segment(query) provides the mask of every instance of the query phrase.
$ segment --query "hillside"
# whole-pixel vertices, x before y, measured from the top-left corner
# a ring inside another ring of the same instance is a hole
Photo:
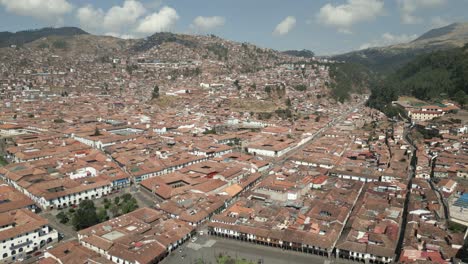
[[[19,31],[14,33],[10,32],[0,32],[0,47],[7,47],[11,45],[23,45],[34,41],[38,39],[50,36],[68,36],[83,35],[87,35],[88,33],[78,28],[74,27],[63,27],[61,28],[44,28],[40,29],[32,30]]]
[[[459,47],[461,47],[468,42],[468,23],[456,23],[441,28],[433,29],[425,33],[412,42],[399,44],[386,47],[379,47],[350,52],[345,54],[334,56],[333,59],[362,64],[370,68],[374,71],[381,73],[385,73],[392,72],[396,70],[418,56],[440,50],[444,50]]]
[[[273,67],[276,63],[280,62],[282,57],[290,56],[271,49],[261,48],[248,43],[240,43],[223,39],[213,35],[204,36],[200,35],[177,34],[164,32],[154,34],[146,38],[137,41],[129,50],[131,53],[144,55],[150,57],[157,54],[160,60],[171,61],[190,60],[197,61],[209,59],[210,60],[220,61],[228,70],[234,70],[246,73],[257,71],[262,68],[269,67]]]
[[[46,51],[51,51],[62,55],[71,56],[78,56],[84,54],[94,54],[98,55],[111,54],[117,55],[127,50],[133,46],[136,40],[126,40],[108,36],[98,36],[87,34],[82,35],[64,36],[57,36],[55,35],[47,37],[43,37],[27,44],[24,46],[31,49],[36,49]]]
[[[281,53],[286,54],[292,56],[298,57],[309,58],[313,58],[315,56],[314,52],[313,52],[309,50],[304,49],[302,50],[290,50],[284,51]]]
[[[382,110],[387,113],[391,112],[390,103],[402,95],[414,96],[419,99],[435,102],[444,99],[451,99],[458,102],[461,106],[465,106],[467,102],[468,86],[468,43],[464,47],[435,52],[418,57],[381,81],[374,84],[372,88],[372,93],[368,103],[372,107]]]

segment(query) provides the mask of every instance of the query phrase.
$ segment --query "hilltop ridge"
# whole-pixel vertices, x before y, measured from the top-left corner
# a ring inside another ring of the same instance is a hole
[[[334,59],[350,62],[359,63],[372,68],[375,71],[384,73],[393,71],[407,63],[417,56],[439,50],[443,50],[460,47],[468,43],[468,23],[454,23],[447,26],[430,30],[414,40],[410,42],[397,44],[383,47],[374,47],[333,56]]]

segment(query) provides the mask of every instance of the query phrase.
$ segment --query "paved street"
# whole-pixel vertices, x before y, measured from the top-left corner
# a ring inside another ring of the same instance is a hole
[[[157,196],[153,194],[141,187],[131,187],[136,189],[130,193],[136,198],[140,207],[154,207],[155,203],[162,202],[162,200],[157,197]]]
[[[260,260],[265,264],[289,264],[293,263],[302,264],[349,264],[357,262],[331,258],[330,259],[323,257],[299,252],[291,251],[243,242],[231,239],[222,238],[213,236],[200,236],[196,243],[188,242],[164,259],[162,264],[192,264],[201,259],[207,264],[216,264],[216,257],[220,254],[228,255],[234,258],[247,260],[257,264]],[[183,250],[180,253],[179,249]]]
[[[283,264],[287,263],[322,264],[327,259],[318,256],[290,251],[285,251],[280,249],[252,244],[229,239],[226,239],[210,236],[200,237],[195,244],[190,242],[183,245],[182,252],[177,252],[176,254],[172,254],[163,261],[164,264],[188,264],[195,263],[197,259],[202,259],[206,263],[216,264],[216,256],[223,254],[239,259],[245,259],[257,264],[260,259],[267,264]],[[206,242],[208,245],[212,244],[212,247],[205,247],[195,246],[192,244],[204,245]],[[193,248],[200,248],[197,250],[191,248]]]
[[[55,210],[51,210],[53,211],[47,211],[39,213],[39,215],[40,215],[48,220],[51,226],[55,229],[60,233],[63,234],[63,240],[75,239],[76,237],[76,232],[71,225],[67,225],[60,223],[56,217],[56,215],[61,211]],[[69,208],[65,209],[63,210],[69,210],[67,209]]]

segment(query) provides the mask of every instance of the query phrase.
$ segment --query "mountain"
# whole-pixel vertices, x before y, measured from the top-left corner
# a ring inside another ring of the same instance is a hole
[[[428,54],[420,56],[388,76],[372,87],[372,93],[368,102],[369,106],[373,107],[388,113],[391,108],[391,102],[403,95],[412,96],[425,101],[435,102],[447,99],[451,99],[457,102],[462,106],[467,105],[468,99],[468,44],[461,48],[456,48],[445,50],[441,50]]]
[[[302,50],[290,50],[284,51],[281,53],[296,57],[313,58],[315,56],[314,52],[313,52],[309,50],[304,49]]]
[[[468,23],[455,23],[450,25],[440,28],[430,30],[415,40],[407,44],[406,46],[416,45],[429,46],[462,46],[468,42]],[[405,46],[405,44],[401,45]]]
[[[370,48],[339,55],[333,56],[333,59],[337,60],[363,64],[369,67],[376,72],[385,73],[393,72],[419,55],[426,54],[434,51],[443,50],[464,46],[468,41],[468,23],[455,23],[450,25],[428,31],[415,40],[408,43],[397,44],[385,47],[380,47]]]
[[[10,32],[0,32],[0,47],[7,47],[11,45],[23,45],[34,41],[38,39],[50,36],[68,36],[83,35],[87,35],[88,33],[84,31],[79,28],[73,27],[63,27],[59,28],[44,28],[40,29],[32,30],[19,31],[14,33]]]

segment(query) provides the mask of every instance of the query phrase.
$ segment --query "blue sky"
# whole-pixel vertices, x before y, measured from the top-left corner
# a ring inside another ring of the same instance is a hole
[[[468,22],[468,0],[287,0],[97,0],[0,0],[0,31],[13,31],[51,26],[78,26],[91,33],[124,37],[143,37],[159,31],[169,31],[177,33],[204,34],[214,34],[224,38],[241,42],[249,42],[261,46],[280,50],[293,49],[309,49],[321,55],[339,53],[374,46],[379,46],[409,41],[428,30],[455,22]]]

